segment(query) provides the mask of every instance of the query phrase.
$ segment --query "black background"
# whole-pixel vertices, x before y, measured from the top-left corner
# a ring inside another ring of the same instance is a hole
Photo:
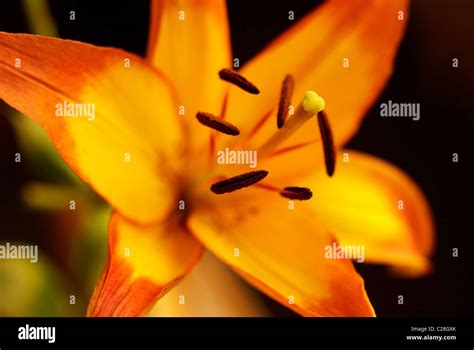
[[[474,75],[473,24],[474,2],[466,0],[417,0],[412,3],[409,25],[397,57],[394,75],[363,123],[362,128],[348,146],[377,155],[401,167],[420,185],[431,203],[435,216],[438,242],[434,258],[435,272],[427,277],[413,280],[394,278],[382,267],[366,265],[356,265],[364,277],[368,293],[378,316],[474,316],[473,251],[474,247],[473,212],[473,179],[472,158],[474,122]],[[149,1],[117,1],[113,2],[56,0],[50,3],[62,38],[79,40],[99,45],[118,47],[143,55],[146,48],[149,17]],[[233,55],[240,58],[241,64],[248,60],[278,34],[289,26],[288,11],[293,9],[297,20],[319,3],[301,0],[265,2],[234,0],[228,2],[232,36]],[[3,206],[8,203],[0,215],[2,236],[18,225],[33,225],[24,210],[15,206],[18,187],[30,176],[26,171],[2,169],[0,177]],[[378,104],[389,99],[421,104],[421,121],[378,118]],[[2,1],[0,8],[0,30],[12,32],[29,32],[19,1]],[[15,139],[4,118],[0,118],[0,153],[10,153],[15,149]],[[289,311],[268,300],[277,315],[292,315]],[[76,10],[76,21],[69,21],[69,10]],[[452,163],[452,152],[459,152],[459,163]],[[459,249],[459,258],[453,258],[451,250],[455,247]],[[404,297],[404,305],[397,305],[397,297],[401,293]],[[452,68],[453,57],[459,58],[459,68]]]

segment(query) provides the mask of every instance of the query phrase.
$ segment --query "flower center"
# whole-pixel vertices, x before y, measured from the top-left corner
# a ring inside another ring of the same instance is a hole
[[[329,176],[333,175],[335,168],[335,153],[332,133],[327,116],[324,111],[325,107],[325,100],[314,91],[307,91],[293,114],[288,116],[294,84],[294,78],[288,74],[282,84],[277,116],[277,131],[270,137],[256,150],[260,158],[267,157],[275,153],[280,146],[312,117],[317,115],[324,153],[326,170]],[[291,186],[280,189],[261,182],[269,173],[264,170],[257,170],[230,177],[213,183],[209,190],[218,195],[228,193],[254,185],[261,188],[279,193],[283,197],[298,200],[308,200],[313,197],[310,188]],[[198,112],[195,117],[201,124],[226,135],[235,136],[241,135],[238,127],[226,121],[221,117],[204,112]],[[221,79],[235,85],[245,91],[257,95],[260,91],[255,85],[235,71],[223,69],[218,73]],[[211,148],[214,142],[211,138]]]

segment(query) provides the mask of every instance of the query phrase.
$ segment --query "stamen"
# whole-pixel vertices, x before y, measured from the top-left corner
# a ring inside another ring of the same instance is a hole
[[[294,86],[294,79],[291,75],[287,75],[284,80],[282,85],[280,97],[278,110],[277,117],[277,125],[278,129],[282,128],[287,118],[288,113]]]
[[[258,151],[259,157],[267,156],[273,153],[277,148],[281,144],[297,131],[302,125],[317,113],[321,111],[325,108],[325,100],[313,91],[307,91],[304,96],[293,115],[289,117],[282,128],[278,130],[275,134],[262,145]]]
[[[221,118],[211,115],[213,114],[202,112],[198,112],[196,115],[197,120],[202,124],[220,132],[229,135],[236,136],[240,134],[240,131],[237,127]]]
[[[280,192],[280,188],[279,188],[275,186],[263,183],[258,183],[254,185],[254,187],[263,189],[268,191],[275,192]]]
[[[328,175],[331,176],[334,174],[336,161],[335,152],[334,142],[331,128],[327,117],[325,113],[322,111],[318,113],[318,120],[320,132],[322,140],[325,160],[326,170]]]
[[[285,187],[280,193],[281,196],[294,200],[307,200],[311,199],[313,194],[309,188],[301,187]]]
[[[252,94],[259,94],[260,92],[258,88],[252,83],[242,76],[236,72],[232,70],[228,69],[223,69],[219,71],[219,77],[223,80],[233,84],[237,86],[243,90]]]
[[[213,193],[218,194],[222,194],[232,192],[252,185],[264,179],[268,175],[268,171],[260,170],[246,173],[233,177],[227,179],[213,184],[210,188]]]

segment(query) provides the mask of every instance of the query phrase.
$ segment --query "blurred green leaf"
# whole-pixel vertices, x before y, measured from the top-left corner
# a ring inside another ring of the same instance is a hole
[[[75,316],[80,315],[83,311],[83,307],[77,303],[74,305],[69,304],[69,295],[66,291],[66,286],[58,271],[45,255],[40,251],[38,260],[35,264],[27,260],[2,260],[0,267],[0,316],[13,316],[17,317],[26,316],[36,317],[47,316]]]

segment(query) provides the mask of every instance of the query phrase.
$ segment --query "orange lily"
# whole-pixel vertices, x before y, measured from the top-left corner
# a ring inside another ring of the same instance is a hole
[[[257,97],[218,79],[217,71],[232,64],[225,0],[166,0],[152,3],[152,18],[147,60],[121,50],[38,36],[0,33],[0,98],[41,124],[65,160],[77,174],[109,202],[114,209],[109,226],[109,253],[108,262],[91,298],[88,316],[134,316],[143,314],[197,264],[205,247],[234,269],[247,281],[271,297],[302,315],[313,316],[373,316],[374,312],[364,288],[363,281],[348,259],[325,259],[324,248],[335,243],[364,245],[366,261],[386,264],[406,273],[417,274],[427,271],[433,244],[433,228],[430,210],[423,195],[414,183],[398,169],[377,158],[341,148],[356,131],[365,112],[375,100],[391,73],[396,50],[403,34],[406,20],[397,20],[399,11],[407,12],[408,0],[378,1],[330,1],[317,8],[271,44],[239,71],[262,91]],[[243,173],[243,166],[216,164],[215,150],[228,149],[259,150],[258,168],[259,184],[223,195],[213,193],[230,187],[217,181]],[[339,164],[331,179],[324,174],[324,157],[319,136],[310,118],[324,107],[321,99],[304,92],[315,87],[326,102]],[[295,113],[278,132],[276,126],[276,113],[282,81],[288,73],[294,77],[294,96],[305,97]],[[218,115],[239,128],[240,137],[219,134],[199,124],[194,117],[199,110]],[[96,119],[60,118],[55,115],[55,105],[63,102],[96,104]],[[315,199],[290,204],[275,192],[288,185],[315,186]],[[344,58],[349,58],[350,66],[347,70],[342,64]],[[396,206],[399,200],[405,203],[402,211]]]

